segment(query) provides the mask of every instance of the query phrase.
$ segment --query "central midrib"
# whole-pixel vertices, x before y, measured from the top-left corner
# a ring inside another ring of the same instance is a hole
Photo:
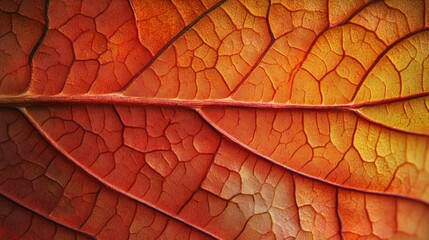
[[[360,103],[334,104],[333,105],[315,104],[278,103],[274,102],[252,102],[238,101],[232,98],[201,100],[188,100],[173,98],[163,98],[143,97],[125,96],[121,94],[93,94],[71,95],[53,95],[49,96],[43,95],[30,95],[8,96],[0,96],[0,107],[4,106],[8,107],[15,106],[21,107],[31,105],[51,105],[68,103],[69,104],[89,104],[93,105],[98,104],[118,104],[143,105],[171,106],[170,107],[178,106],[182,107],[195,108],[207,106],[220,107],[239,107],[248,108],[271,109],[288,109],[329,110],[341,110],[356,111],[360,108],[392,103],[414,99],[429,96],[429,92],[425,92],[407,96]]]

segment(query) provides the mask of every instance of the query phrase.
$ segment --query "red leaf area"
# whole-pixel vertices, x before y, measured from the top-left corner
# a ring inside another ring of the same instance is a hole
[[[376,1],[352,0],[283,1],[279,0],[176,1],[74,0],[0,1],[0,239],[359,239],[428,239],[429,232],[429,2],[396,0]]]

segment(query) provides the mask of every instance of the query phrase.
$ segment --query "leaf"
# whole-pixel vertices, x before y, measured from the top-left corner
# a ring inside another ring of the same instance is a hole
[[[362,238],[423,239],[428,235],[429,215],[429,150],[428,59],[429,21],[426,1],[233,1],[84,1],[73,2],[58,0],[32,2],[25,0],[20,3],[1,2],[0,105],[0,235],[13,238],[186,239],[218,238],[223,239],[297,238],[302,239],[349,239]]]
[[[8,199],[1,195],[0,200],[1,204],[0,205],[2,228],[0,228],[0,233],[2,237],[7,237],[16,238],[20,237],[27,239],[38,238],[36,237],[47,239],[91,239],[91,238],[79,232],[72,231],[65,227],[48,220],[32,212]],[[19,225],[15,224],[19,221]]]
[[[43,236],[45,230],[35,229],[36,233],[32,236],[28,229],[19,230],[27,224],[15,215],[30,215],[30,224],[37,224],[36,219],[40,219],[39,214],[56,222],[52,224],[45,219],[37,220],[45,224],[51,224],[50,228],[58,226],[63,229],[63,225],[69,228],[64,230],[67,234],[72,229],[77,234],[96,236],[103,239],[108,238],[159,238],[198,239],[207,238],[201,232],[163,214],[153,208],[117,191],[117,187],[103,183],[85,172],[85,169],[71,162],[37,133],[26,119],[18,111],[5,109],[1,113],[2,119],[1,132],[7,132],[7,139],[2,139],[2,157],[1,184],[2,201],[10,205],[12,200],[17,206],[2,206],[2,220],[5,237],[13,238],[28,234],[30,238],[39,238]],[[30,208],[34,213],[23,212],[23,208]],[[31,214],[35,216],[31,221]]]

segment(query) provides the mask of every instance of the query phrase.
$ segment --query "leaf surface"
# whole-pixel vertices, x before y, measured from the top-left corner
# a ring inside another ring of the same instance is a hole
[[[354,239],[358,238],[403,239],[423,239],[428,235],[429,215],[429,58],[428,3],[424,1],[257,1],[96,1],[71,1],[56,0],[31,2],[25,0],[19,3],[1,2],[0,107],[0,234],[12,238],[22,237],[128,239],[203,239],[207,238],[238,239]],[[27,220],[19,223],[18,215]],[[47,230],[35,230],[43,225]]]

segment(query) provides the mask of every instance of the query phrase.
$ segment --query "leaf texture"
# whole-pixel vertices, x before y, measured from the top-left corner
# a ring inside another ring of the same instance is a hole
[[[429,28],[428,1],[380,1],[339,0],[295,1],[254,1],[240,0],[212,1],[128,1],[122,0],[88,1],[49,0],[43,1],[0,1],[0,239],[362,239],[425,239],[429,234]]]

